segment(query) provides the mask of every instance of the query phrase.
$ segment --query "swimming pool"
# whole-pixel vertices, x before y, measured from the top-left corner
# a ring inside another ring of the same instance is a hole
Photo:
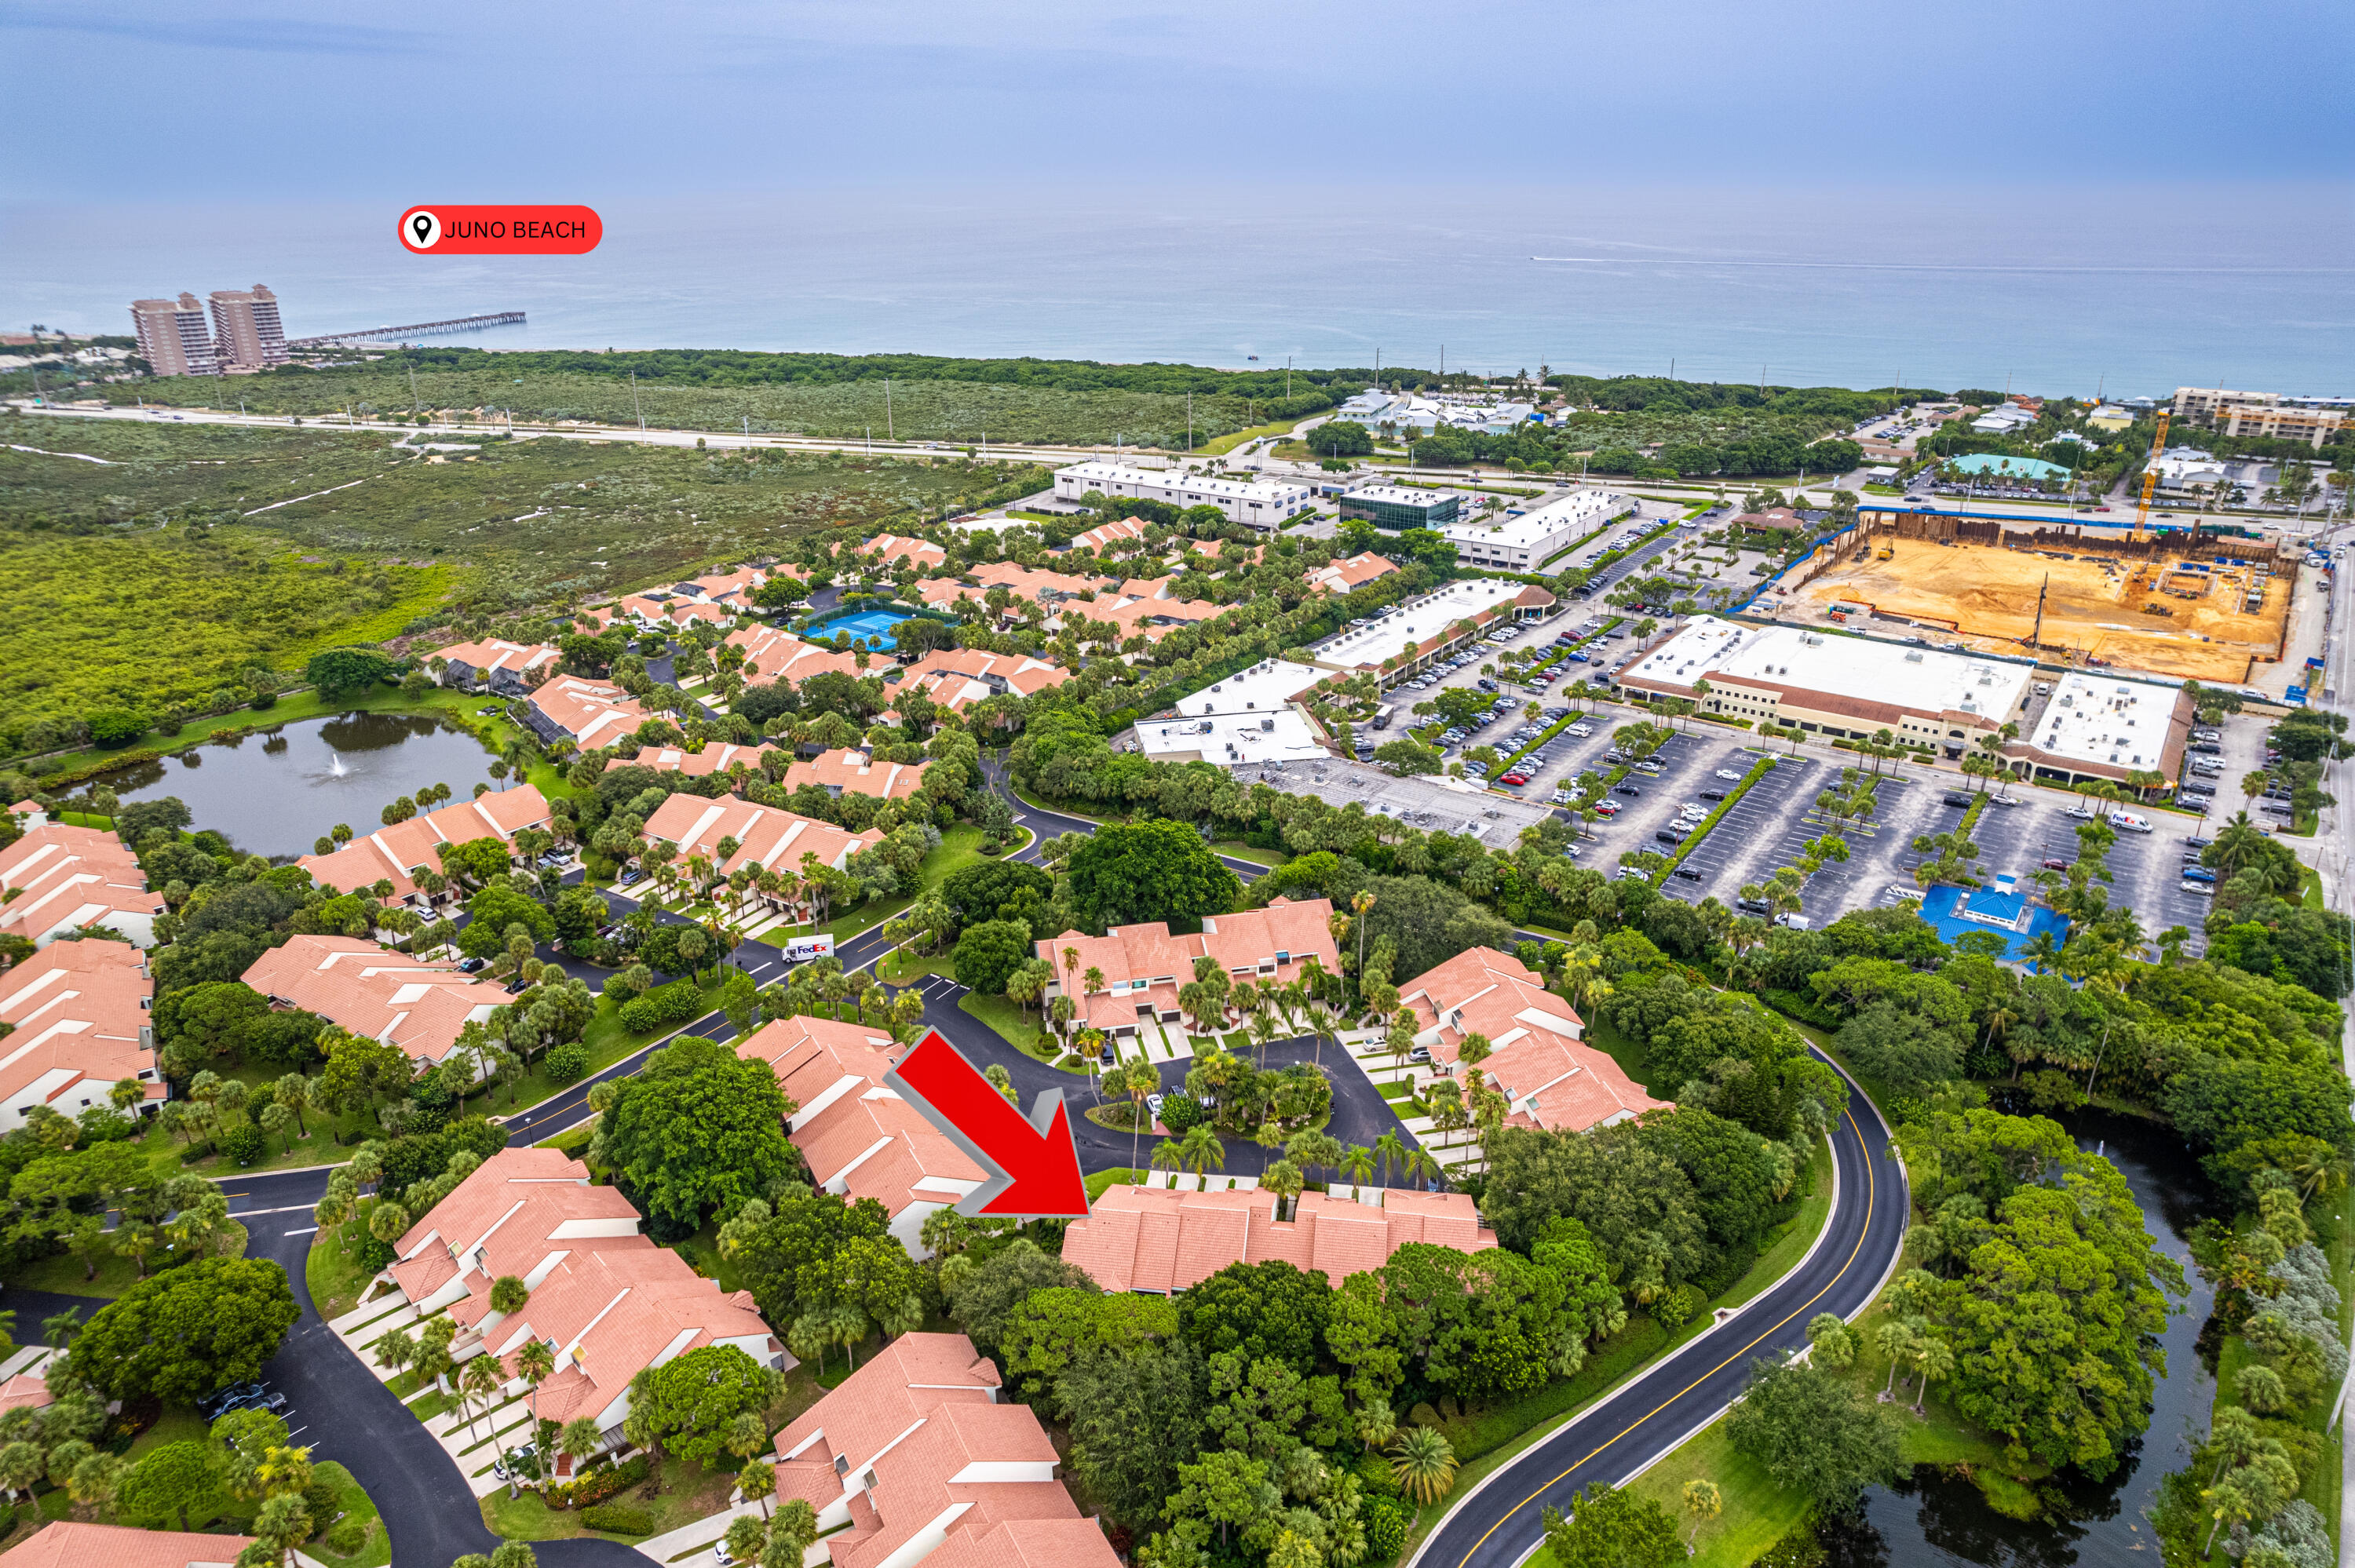
[[[871,647],[889,651],[896,645],[892,629],[898,624],[913,618],[908,614],[881,610],[868,610],[826,622],[812,630],[812,637],[829,641],[837,635],[846,635],[855,641],[863,640]]]
[[[1920,909],[1921,916],[1936,929],[1942,941],[1951,944],[1965,932],[1978,931],[1994,935],[2005,942],[2004,960],[2019,961],[2021,948],[2040,933],[2050,932],[2056,943],[2065,939],[2070,922],[2050,908],[2028,904],[2023,895],[2009,885],[1973,891],[1943,883],[1928,888]],[[1977,911],[1977,917],[1961,911],[1966,908]]]

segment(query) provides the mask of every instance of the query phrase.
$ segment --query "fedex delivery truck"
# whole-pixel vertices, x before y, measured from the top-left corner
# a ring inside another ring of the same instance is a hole
[[[783,949],[786,961],[796,964],[805,963],[817,958],[833,956],[836,951],[836,940],[830,934],[788,937]]]

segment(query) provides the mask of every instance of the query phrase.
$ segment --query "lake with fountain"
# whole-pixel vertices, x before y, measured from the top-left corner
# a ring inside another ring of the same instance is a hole
[[[448,784],[455,800],[469,798],[476,782],[488,782],[492,756],[469,731],[447,727],[435,715],[356,713],[301,721],[230,740],[211,741],[155,761],[117,770],[101,779],[124,803],[174,795],[187,804],[197,828],[222,832],[240,850],[283,861],[312,851],[315,841],[341,822],[361,834],[380,826],[381,810],[395,799],[432,784]]]

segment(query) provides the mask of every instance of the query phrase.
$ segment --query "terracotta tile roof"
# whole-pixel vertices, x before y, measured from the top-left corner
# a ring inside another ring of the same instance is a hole
[[[141,950],[118,942],[89,939],[55,942],[0,973],[0,1022],[14,1029],[0,1039],[0,1107],[45,1103],[69,1118],[88,1105],[104,1106],[112,1083],[126,1077],[148,1078],[147,1097],[163,1098],[166,1086],[157,1078],[145,1003],[154,991]],[[21,1118],[21,1108],[5,1114],[9,1125]]]
[[[442,863],[436,845],[494,838],[506,842],[523,828],[545,829],[551,814],[547,800],[536,788],[527,784],[507,790],[496,790],[361,836],[327,855],[303,855],[295,861],[321,885],[345,891],[365,890],[381,880],[392,883],[391,901],[398,902],[418,893],[413,874],[417,870],[438,871]]]
[[[1109,1551],[1085,1552],[1083,1538],[1070,1531],[1003,1530],[1038,1520],[1088,1525],[1055,1476],[1056,1450],[1028,1406],[996,1404],[996,1371],[961,1333],[902,1335],[787,1427],[777,1438],[780,1489],[847,1514],[849,1527],[826,1537],[838,1568],[874,1568],[889,1560],[910,1564],[925,1557],[922,1532],[945,1526],[945,1537],[935,1549],[947,1563],[1028,1562],[1002,1555],[1018,1540],[1038,1552],[1058,1543],[1082,1555],[1054,1560],[1102,1565]]]
[[[919,793],[931,763],[873,763],[870,752],[842,748],[823,752],[815,758],[792,764],[783,783],[789,789],[815,784],[837,796],[846,792],[890,800],[906,799]]]
[[[354,1033],[396,1044],[414,1059],[438,1063],[445,1057],[465,1022],[481,1021],[507,999],[500,986],[477,981],[450,963],[417,959],[363,939],[332,936],[298,935],[263,954],[241,977],[245,983],[276,1001],[318,1014]]]
[[[900,536],[887,534],[868,540],[858,548],[858,554],[874,558],[888,568],[902,559],[910,560],[918,567],[937,567],[945,564],[946,553],[941,546],[921,539]]]
[[[1277,897],[1264,909],[1207,917],[1202,934],[1173,938],[1164,922],[1115,927],[1101,938],[1072,931],[1036,944],[1036,953],[1056,969],[1056,995],[1069,980],[1082,1026],[1110,1029],[1135,1025],[1140,1001],[1165,1012],[1177,1007],[1177,990],[1191,980],[1196,959],[1214,956],[1235,981],[1249,978],[1262,984],[1287,984],[1299,976],[1305,959],[1314,953],[1327,973],[1338,973],[1339,956],[1329,928],[1332,903],[1325,899],[1295,902]],[[1101,969],[1107,989],[1092,996],[1085,994],[1084,977],[1090,968]],[[1066,974],[1062,953],[1066,947],[1079,949],[1078,964]]]
[[[677,844],[683,858],[698,854],[712,861],[716,874],[724,875],[750,863],[782,872],[798,872],[805,854],[815,853],[821,863],[840,869],[851,853],[881,842],[883,834],[874,830],[854,835],[836,825],[780,810],[753,805],[730,798],[714,800],[686,794],[670,795],[645,825],[646,835]],[[717,853],[719,841],[730,836],[739,841],[736,853],[722,862]]]
[[[1143,539],[1148,526],[1140,518],[1124,517],[1103,524],[1074,536],[1071,542],[1072,548],[1085,547],[1100,551],[1108,546],[1121,541]]]
[[[1401,987],[1401,1001],[1414,1012],[1421,1025],[1415,1039],[1430,1048],[1433,1060],[1456,1075],[1463,1038],[1476,1032],[1488,1038],[1492,1050],[1478,1068],[1512,1101],[1509,1120],[1520,1125],[1578,1132],[1669,1106],[1646,1095],[1609,1055],[1582,1043],[1582,1022],[1566,1001],[1549,992],[1539,977],[1509,955],[1475,947]]]
[[[643,747],[632,764],[698,778],[728,772],[732,763],[741,762],[756,773],[762,772],[763,758],[782,753],[775,747],[710,743],[699,753],[671,747]]]
[[[924,690],[933,703],[958,712],[992,695],[1010,694],[1028,696],[1071,680],[1073,673],[1060,665],[1025,654],[995,654],[974,650],[935,652],[911,666],[904,677],[911,686]]]
[[[11,1552],[17,1561],[10,1568],[212,1568],[232,1564],[247,1548],[257,1543],[253,1538],[231,1534],[190,1533],[59,1520],[50,1522]]]
[[[727,638],[728,643],[746,651],[745,677],[748,685],[765,685],[782,682],[795,686],[811,677],[829,671],[857,677],[859,673],[856,659],[848,653],[837,653],[766,624],[741,628]]]
[[[653,716],[619,685],[579,677],[559,676],[536,688],[527,700],[545,726],[570,736],[585,750],[613,744]]]
[[[134,853],[112,833],[50,821],[30,830],[0,852],[0,891],[17,894],[0,908],[0,933],[25,937],[39,943],[59,929],[113,925],[123,916],[141,916],[139,930],[152,929],[153,917],[165,911],[163,898],[148,891]]]
[[[1276,1220],[1274,1195],[1263,1190],[1193,1192],[1115,1185],[1092,1204],[1088,1217],[1072,1222],[1065,1235],[1064,1259],[1086,1270],[1103,1289],[1169,1293],[1184,1289],[1237,1262],[1287,1261],[1305,1271],[1319,1271],[1333,1282],[1381,1266],[1400,1245],[1419,1241],[1476,1253],[1497,1245],[1494,1235],[1480,1227],[1476,1208],[1466,1194],[1382,1191],[1380,1206],[1307,1192],[1300,1196],[1295,1219]]]
[[[440,659],[452,665],[463,665],[474,672],[476,679],[486,679],[495,673],[506,673],[520,678],[549,673],[562,656],[557,648],[545,644],[522,644],[502,640],[487,640],[450,645],[427,654],[427,660]]]
[[[1319,591],[1346,593],[1398,569],[1394,563],[1380,556],[1368,552],[1337,562],[1309,573],[1307,579],[1311,587]]]
[[[636,1235],[638,1213],[617,1189],[589,1185],[589,1170],[559,1150],[522,1147],[497,1151],[399,1239],[394,1271],[412,1300],[421,1300],[463,1272],[469,1276],[470,1297],[452,1308],[462,1322],[476,1323],[487,1309],[488,1286],[497,1277],[509,1274],[527,1278],[549,1258],[591,1239]],[[432,1282],[421,1290],[409,1285],[410,1277]]]
[[[873,1197],[895,1218],[912,1203],[949,1204],[980,1185],[986,1176],[960,1149],[882,1082],[896,1059],[897,1045],[886,1033],[834,1020],[797,1017],[773,1022],[735,1044],[739,1055],[768,1061],[796,1109],[787,1121],[788,1137],[803,1153],[819,1186],[852,1198]]]
[[[56,1397],[41,1376],[31,1372],[22,1372],[0,1383],[0,1413],[21,1408],[30,1409],[45,1407],[56,1402]]]
[[[981,1531],[968,1525],[954,1531],[928,1561],[928,1568],[1115,1568],[1120,1561],[1094,1519],[1006,1519]]]

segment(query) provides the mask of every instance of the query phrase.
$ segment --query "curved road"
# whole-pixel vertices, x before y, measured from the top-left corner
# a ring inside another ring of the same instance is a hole
[[[1465,1495],[1418,1554],[1419,1568],[1508,1568],[1542,1543],[1541,1512],[1594,1479],[1621,1482],[1706,1424],[1739,1392],[1753,1357],[1786,1352],[1804,1343],[1804,1324],[1819,1310],[1851,1316],[1870,1302],[1899,1255],[1907,1212],[1902,1168],[1887,1157],[1888,1133],[1870,1100],[1856,1090],[1834,1140],[1838,1189],[1821,1241],[1798,1268],[1730,1319],[1642,1373]],[[264,1375],[290,1398],[290,1421],[324,1457],[344,1462],[380,1504],[401,1560],[433,1564],[496,1544],[471,1499],[457,1496],[454,1468],[436,1443],[310,1309],[303,1266],[315,1229],[309,1212],[325,1192],[327,1167],[223,1178],[232,1211],[251,1231],[250,1255],[270,1256],[286,1267],[305,1312]],[[1087,1080],[1029,1058],[957,1005],[966,991],[947,979],[926,978],[924,1019],[976,1061],[1005,1064],[1024,1100],[1048,1087],[1083,1091]],[[1392,1108],[1360,1074],[1337,1071],[1331,1131],[1346,1143],[1370,1144],[1386,1129],[1410,1139]],[[588,1119],[586,1082],[512,1117],[506,1124],[519,1143],[542,1140]],[[1015,858],[1036,863],[1043,838],[1094,831],[1095,822],[1028,806],[1013,794],[998,758],[985,757],[985,770],[1034,838]],[[1073,1118],[1083,1168],[1127,1167],[1141,1156],[1139,1140]],[[642,1563],[642,1555],[616,1543],[583,1540],[535,1544],[551,1565]],[[863,969],[890,950],[877,928],[842,944],[845,968]],[[10,1289],[7,1299],[24,1320],[43,1317],[75,1299]],[[1268,1047],[1271,1063],[1321,1059],[1318,1042],[1295,1038]],[[1256,1173],[1269,1153],[1241,1140],[1230,1147],[1228,1173]],[[734,1032],[716,1012],[680,1030],[726,1043]],[[655,1044],[600,1073],[591,1083],[636,1073]],[[782,977],[786,966],[774,956],[746,965],[763,983]],[[1188,1062],[1162,1064],[1165,1086],[1180,1086]],[[1247,882],[1265,868],[1221,856]]]
[[[1850,1319],[1870,1304],[1899,1257],[1910,1206],[1902,1163],[1890,1154],[1888,1132],[1871,1101],[1851,1084],[1849,1103],[1833,1139],[1837,1186],[1834,1203],[1818,1243],[1799,1266],[1730,1319],[1637,1374],[1463,1496],[1426,1542],[1408,1568],[1510,1568],[1542,1545],[1545,1509],[1570,1510],[1573,1494],[1596,1481],[1622,1485],[1718,1416],[1745,1386],[1752,1361],[1785,1355],[1806,1345],[1805,1324],[1821,1311]]]

